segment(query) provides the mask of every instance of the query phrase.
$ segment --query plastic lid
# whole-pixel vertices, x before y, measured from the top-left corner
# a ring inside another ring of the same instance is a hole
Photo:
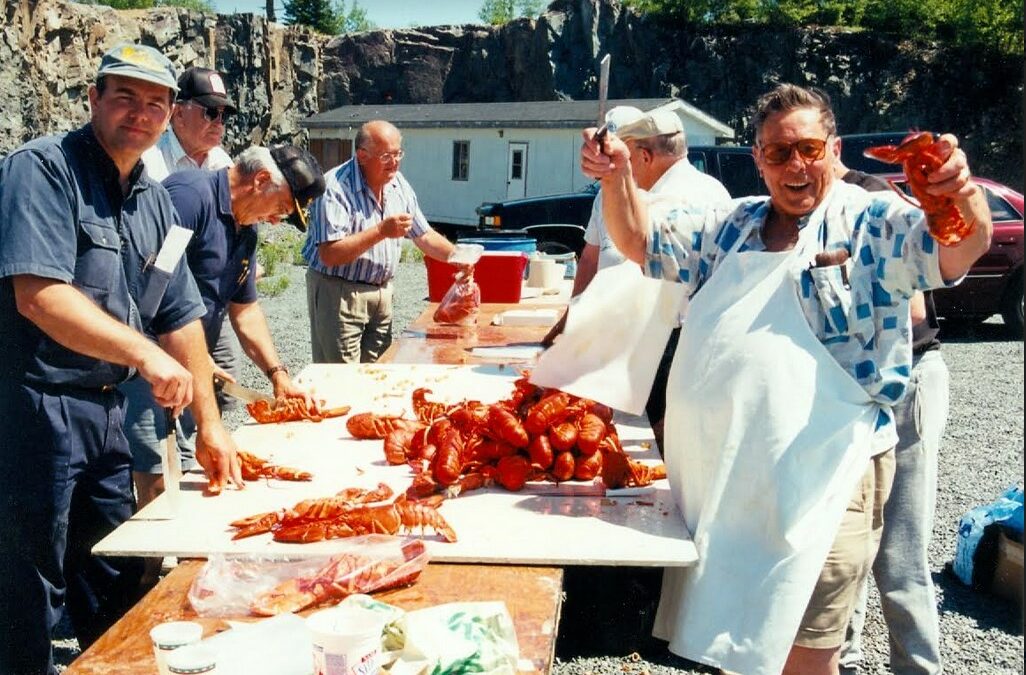
[[[151,629],[149,634],[153,643],[162,649],[172,649],[197,642],[202,638],[203,628],[201,624],[189,621],[174,621],[160,624]]]

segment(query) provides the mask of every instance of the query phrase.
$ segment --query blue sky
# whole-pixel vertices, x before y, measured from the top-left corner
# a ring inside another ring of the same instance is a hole
[[[401,28],[413,26],[472,23],[480,23],[477,14],[484,0],[423,0],[416,2],[409,0],[362,0],[358,3],[367,13],[368,19],[381,28]],[[246,12],[264,15],[266,0],[213,0],[214,9],[220,13]],[[274,0],[279,22],[283,19],[283,0]],[[346,0],[346,9],[352,6],[352,0]]]

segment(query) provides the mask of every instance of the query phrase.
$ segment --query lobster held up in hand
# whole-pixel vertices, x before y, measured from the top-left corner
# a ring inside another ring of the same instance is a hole
[[[910,203],[922,209],[929,219],[929,230],[932,237],[942,245],[951,246],[960,242],[973,231],[975,223],[967,223],[951,197],[931,194],[928,190],[930,186],[927,177],[944,163],[945,158],[940,155],[933,134],[929,132],[915,132],[910,134],[897,146],[890,145],[867,148],[864,153],[867,157],[891,164],[901,164],[908,181],[909,188],[918,203],[907,198],[902,190],[892,181],[887,181],[898,195]]]

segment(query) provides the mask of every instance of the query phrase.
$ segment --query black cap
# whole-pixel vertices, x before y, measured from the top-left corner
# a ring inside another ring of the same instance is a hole
[[[326,185],[321,167],[313,155],[306,150],[292,145],[280,145],[270,148],[271,155],[290,187],[295,201],[295,217],[289,220],[301,231],[306,231],[307,221],[305,212],[310,202],[324,194]]]
[[[178,100],[193,102],[208,108],[225,108],[234,113],[236,109],[228,97],[223,79],[217,71],[199,67],[190,67],[178,78]]]

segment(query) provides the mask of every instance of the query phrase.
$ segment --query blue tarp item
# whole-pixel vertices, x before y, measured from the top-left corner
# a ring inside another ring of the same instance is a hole
[[[1024,526],[1024,494],[1021,488],[1014,487],[1009,489],[992,503],[974,508],[965,514],[960,521],[956,550],[952,567],[957,577],[968,586],[972,586],[974,561],[978,545],[986,527],[997,522],[1004,527],[1018,533],[1021,540]]]

